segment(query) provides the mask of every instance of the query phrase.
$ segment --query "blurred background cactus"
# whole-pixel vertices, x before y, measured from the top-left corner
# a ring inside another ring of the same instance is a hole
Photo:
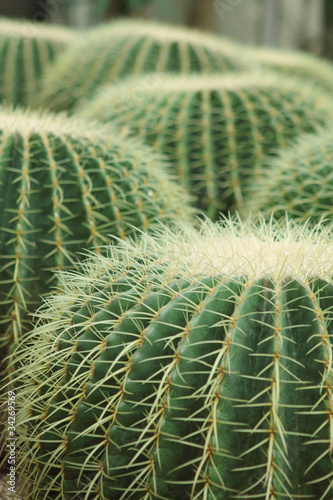
[[[306,136],[299,139],[298,143],[284,152],[277,158],[269,162],[262,177],[255,182],[249,189],[249,194],[244,210],[245,218],[251,211],[255,217],[259,210],[269,219],[273,213],[276,218],[284,218],[286,214],[290,217],[303,222],[310,219],[311,224],[318,224],[322,219],[327,224],[331,225],[333,220],[333,130],[331,126],[320,134]]]
[[[83,97],[89,98],[103,84],[111,83],[129,75],[160,73],[214,73],[235,70],[250,69],[251,65],[240,49],[227,40],[196,31],[165,24],[134,20],[123,20],[102,25],[90,31],[60,57],[45,76],[42,93],[37,92],[31,100],[31,105],[48,107],[53,110],[71,110],[78,100]]]
[[[39,93],[40,80],[50,64],[55,60],[57,54],[73,43],[80,36],[69,28],[53,26],[45,26],[40,23],[32,23],[22,20],[11,20],[2,18],[0,21],[0,100],[8,103],[19,104],[27,104],[31,93]]]
[[[171,161],[175,172],[186,189],[194,195],[197,207],[214,220],[220,213],[242,208],[246,185],[254,179],[259,179],[262,173],[264,155],[275,154],[278,148],[286,148],[292,139],[305,132],[315,131],[333,121],[333,102],[330,95],[299,80],[268,73],[257,73],[253,72],[206,76],[156,77],[141,79],[130,79],[102,89],[91,102],[83,101],[79,107],[83,119],[97,119],[101,121],[115,123],[125,133],[140,137],[156,150],[167,155]]]

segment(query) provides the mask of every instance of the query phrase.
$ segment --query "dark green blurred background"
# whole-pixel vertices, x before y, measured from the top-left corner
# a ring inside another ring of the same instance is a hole
[[[333,0],[0,0],[0,15],[33,19],[37,21],[67,24],[82,28],[105,20],[123,16],[140,17],[159,20],[201,28],[223,34],[242,42],[291,49],[303,49],[333,58]]]

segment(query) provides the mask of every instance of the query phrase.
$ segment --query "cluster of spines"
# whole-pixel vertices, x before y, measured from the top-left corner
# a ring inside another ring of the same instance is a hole
[[[0,19],[0,97],[4,102],[18,104],[27,104],[33,93],[37,95],[40,88],[40,83],[43,76],[50,64],[53,63],[57,55],[80,37],[72,30],[61,27],[50,26],[46,27],[40,24],[27,21],[16,21],[5,19]]]
[[[30,425],[29,436],[23,438],[25,449],[21,456],[22,464],[39,477],[33,484],[35,497],[57,498],[60,492],[100,498],[176,498],[187,495],[191,498],[214,498],[222,494],[244,498],[296,498],[300,495],[314,495],[319,499],[329,499],[332,493],[333,421],[331,315],[333,291],[332,283],[316,277],[271,276],[262,277],[248,264],[251,276],[220,276],[190,275],[184,266],[184,275],[174,276],[168,272],[168,265],[153,255],[141,254],[141,260],[132,266],[141,251],[126,261],[127,245],[109,259],[95,258],[86,268],[86,276],[64,276],[65,296],[53,297],[41,315],[43,324],[31,336],[31,341],[38,336],[40,355],[35,360],[35,347],[29,347],[30,338],[22,348],[21,355],[33,363],[24,371],[30,380],[22,393],[23,401],[21,416]],[[248,242],[238,241],[239,249]],[[118,262],[122,251],[125,262]],[[314,239],[309,246],[320,243]],[[143,243],[141,252],[148,249]]]
[[[84,130],[84,125],[75,133],[76,122],[67,121],[64,117],[30,115],[19,112],[3,116],[0,150],[1,178],[0,190],[1,222],[1,297],[2,323],[7,323],[1,345],[11,339],[17,340],[22,332],[22,322],[26,315],[38,302],[37,297],[50,289],[56,282],[54,273],[74,264],[83,248],[94,248],[96,252],[113,238],[124,238],[138,229],[146,230],[158,224],[157,219],[169,221],[188,216],[191,211],[187,205],[187,194],[173,183],[170,176],[163,171],[163,159],[136,141],[128,141],[111,130],[97,128],[90,133]],[[179,197],[185,201],[180,209]],[[17,127],[16,120],[21,122]]]
[[[146,73],[166,72],[171,73],[202,73],[223,72],[229,70],[240,70],[248,67],[240,51],[228,41],[194,31],[152,23],[127,20],[106,25],[92,31],[90,35],[67,51],[50,70],[46,76],[41,95],[36,95],[35,103],[42,102],[53,109],[71,109],[79,98],[92,95],[101,84],[111,83],[128,75],[135,75]],[[157,81],[161,80],[163,76],[157,76]],[[85,59],[79,56],[85,52]]]
[[[125,132],[139,136],[155,149],[168,155],[172,161],[174,169],[184,185],[196,198],[198,207],[206,211],[211,218],[215,218],[219,212],[231,209],[240,209],[243,203],[244,190],[251,180],[260,178],[263,171],[263,160],[265,155],[274,153],[279,148],[284,148],[295,137],[305,132],[313,132],[333,119],[329,96],[293,79],[281,79],[274,74],[245,74],[239,75],[226,75],[222,77],[169,77],[156,87],[138,79],[130,80],[103,89],[90,104],[84,102],[79,109],[82,117],[115,122]]]

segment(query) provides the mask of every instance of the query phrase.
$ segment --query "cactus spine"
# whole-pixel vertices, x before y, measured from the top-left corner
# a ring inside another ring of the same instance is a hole
[[[205,73],[244,69],[249,67],[248,62],[244,59],[240,50],[227,40],[194,30],[176,27],[152,22],[134,20],[126,20],[99,26],[59,58],[58,62],[48,73],[45,79],[42,94],[36,96],[34,104],[44,104],[53,110],[64,109],[71,109],[78,99],[92,95],[98,86],[113,82],[125,76],[159,72],[166,73]],[[160,82],[164,77],[159,76]]]
[[[130,80],[103,89],[91,103],[82,102],[80,113],[83,118],[96,118],[103,122],[112,121],[128,133],[139,136],[156,149],[168,155],[172,161],[175,171],[183,184],[196,198],[197,206],[214,219],[220,211],[226,212],[230,209],[239,209],[243,203],[244,190],[251,180],[260,178],[262,171],[262,162],[265,155],[274,153],[276,149],[286,147],[293,138],[304,132],[311,132],[332,121],[332,100],[328,95],[295,79],[285,78],[272,74],[244,74],[240,75],[216,76],[177,76],[165,78],[158,85],[152,80]]]
[[[39,23],[33,23],[26,20],[11,20],[2,18],[0,21],[0,100],[10,103],[17,104],[27,104],[33,92],[38,95],[40,88],[40,81],[49,65],[54,61],[56,56],[64,49],[80,37],[73,31],[64,27],[44,26]]]
[[[21,466],[26,470],[33,499],[77,498],[116,499],[174,499],[288,498],[295,500],[300,498],[331,499],[333,492],[333,416],[332,372],[333,241],[331,236],[290,227],[280,232],[273,224],[255,228],[228,223],[224,229],[209,224],[198,233],[192,229],[184,229],[176,234],[159,232],[155,237],[144,236],[138,244],[123,242],[107,257],[96,256],[86,263],[79,275],[63,274],[64,294],[49,298],[40,314],[41,324],[20,347],[23,387],[20,393]]]
[[[284,217],[286,213],[291,217],[303,222],[307,220],[312,224],[323,222],[331,224],[333,219],[333,178],[332,174],[333,160],[333,130],[331,126],[319,133],[302,137],[294,146],[288,149],[267,165],[266,172],[258,182],[249,188],[249,194],[247,202],[244,208],[244,216],[251,211],[254,215],[260,210],[268,219],[273,213],[276,218]]]
[[[88,247],[99,249],[114,237],[122,238],[134,232],[136,228],[145,230],[157,225],[156,218],[171,223],[174,218],[188,217],[191,211],[187,206],[188,195],[171,180],[170,176],[164,172],[165,162],[147,147],[136,141],[129,141],[108,128],[71,119],[58,115],[2,110],[0,116],[0,251],[1,258],[0,281],[1,347],[19,338],[28,312],[32,312],[39,301],[39,296],[57,284],[52,272],[74,265],[77,258],[74,254]]]

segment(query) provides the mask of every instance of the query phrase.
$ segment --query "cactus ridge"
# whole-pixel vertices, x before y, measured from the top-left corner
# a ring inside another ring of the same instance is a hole
[[[139,243],[123,242],[106,257],[96,255],[82,265],[82,273],[62,273],[64,294],[48,298],[40,312],[40,324],[20,346],[19,357],[25,366],[22,371],[23,386],[19,396],[19,413],[21,444],[20,465],[29,474],[32,498],[58,498],[61,493],[67,498],[133,499],[228,498],[314,498],[322,500],[332,498],[333,409],[332,330],[333,284],[331,280],[333,256],[332,233],[289,225],[283,231],[272,223],[258,228],[228,222],[225,228],[207,223],[199,232],[185,227],[177,233],[159,231],[154,237],[144,235]]]
[[[250,66],[243,58],[240,50],[227,40],[191,29],[179,28],[153,22],[126,20],[100,26],[92,31],[82,40],[60,57],[57,63],[48,73],[45,79],[42,94],[36,96],[34,104],[42,103],[54,110],[63,109],[71,109],[78,99],[85,96],[91,96],[99,85],[113,82],[125,76],[159,72],[182,73],[216,72],[243,69]],[[160,75],[159,82],[164,78]]]
[[[0,304],[2,329],[1,346],[21,335],[27,312],[31,312],[38,302],[39,295],[48,292],[57,282],[53,272],[74,265],[79,256],[74,254],[90,247],[98,251],[113,238],[123,238],[139,230],[146,230],[159,224],[157,218],[171,223],[175,218],[189,217],[192,211],[187,205],[188,197],[182,188],[172,182],[172,176],[165,172],[166,161],[138,141],[124,139],[111,128],[67,118],[61,115],[43,114],[10,109],[0,111],[0,253],[1,257],[0,274],[1,291]]]
[[[296,144],[285,151],[276,158],[268,163],[266,171],[262,178],[258,180],[256,184],[249,187],[249,195],[243,211],[245,216],[251,211],[254,215],[259,211],[269,218],[273,211],[276,218],[284,217],[286,213],[291,217],[302,222],[309,220],[313,225],[321,221],[328,224],[332,223],[333,213],[333,173],[332,169],[333,161],[333,131],[330,127],[318,134],[308,135],[299,139]]]
[[[0,18],[0,100],[10,103],[17,104],[27,104],[31,94],[40,90],[40,82],[47,68],[55,59],[58,54],[72,43],[76,41],[79,37],[75,32],[63,27],[48,26],[46,27],[39,23],[35,23],[25,20],[12,20]]]
[[[332,121],[332,102],[330,96],[295,79],[287,78],[281,79],[279,75],[266,73],[245,73],[237,75],[231,74],[221,76],[170,76],[157,83],[152,79],[131,79],[102,89],[90,103],[83,101],[77,109],[83,118],[96,118],[101,121],[115,123],[126,133],[140,137],[157,150],[169,156],[176,172],[182,183],[196,198],[197,206],[213,219],[221,212],[239,208],[243,205],[244,189],[251,180],[260,178],[263,168],[263,157],[268,154],[274,154],[277,149],[286,147],[293,138],[304,132],[313,132]]]

